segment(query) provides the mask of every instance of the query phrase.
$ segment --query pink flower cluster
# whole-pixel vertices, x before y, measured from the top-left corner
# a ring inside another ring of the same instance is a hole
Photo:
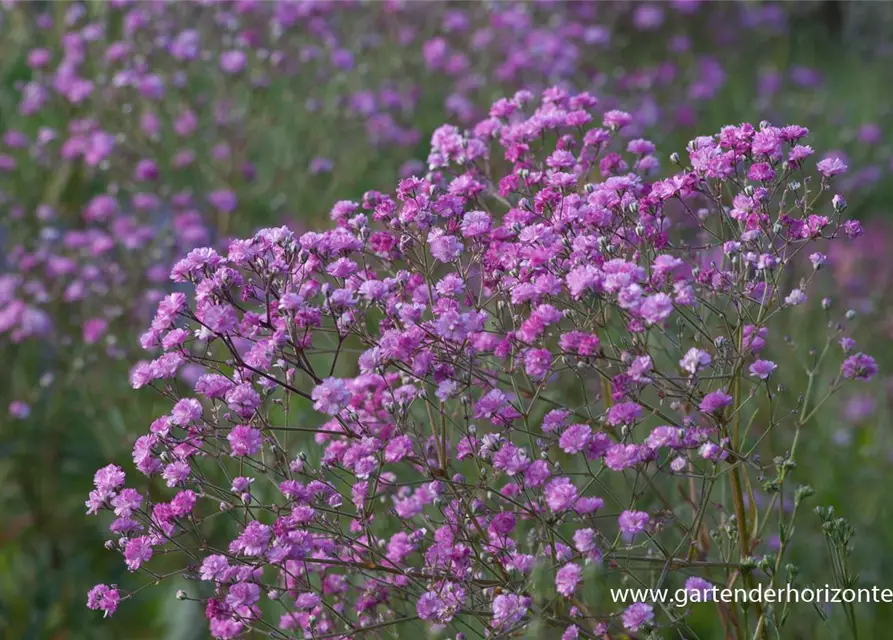
[[[649,603],[599,606],[583,589],[588,565],[600,564],[610,580],[630,573],[641,581],[723,565],[727,574],[704,574],[722,582],[758,554],[744,507],[751,476],[776,473],[760,446],[769,430],[790,437],[848,379],[870,379],[878,369],[870,356],[855,351],[844,320],[829,330],[848,358],[829,348],[802,375],[812,378],[837,360],[824,396],[790,399],[771,383],[783,368],[770,359],[776,319],[809,299],[811,275],[792,285],[787,266],[814,243],[859,235],[858,224],[843,219],[826,164],[812,172],[804,127],[741,124],[692,141],[678,173],[662,180],[649,177],[657,152],[648,140],[625,141],[618,135],[633,117],[601,106],[595,96],[552,87],[538,97],[526,90],[494,103],[489,116],[466,131],[447,125],[434,132],[427,176],[403,179],[393,194],[373,193],[334,205],[330,230],[297,234],[282,226],[231,242],[227,252],[196,248],[174,266],[170,277],[185,289],[164,299],[140,344],[156,354],[133,369],[133,387],[153,386],[172,406],[135,444],[132,460],[140,473],[164,480],[169,496],[127,489],[117,466],[98,472],[88,511],[113,513],[111,548],[121,552],[130,571],[141,571],[156,554],[179,559],[188,576],[210,583],[214,595],[182,594],[203,601],[212,637],[233,638],[254,628],[292,636],[354,637],[359,632],[418,620],[486,636],[508,635],[538,620],[575,639],[668,624]],[[707,525],[725,499],[740,528],[712,547]],[[100,585],[91,593],[89,606],[114,612],[119,591]],[[175,379],[186,365],[202,368],[191,392]],[[669,507],[679,494],[692,495],[683,512]],[[532,588],[541,572],[553,576],[551,588]],[[761,406],[769,409],[765,423],[751,427]]]
[[[357,58],[373,54],[382,42],[351,40],[354,17],[333,4],[236,2],[207,5],[115,1],[96,14],[81,3],[58,4],[53,11],[11,5],[0,8],[4,41],[13,22],[32,48],[24,52],[25,78],[4,93],[13,109],[4,114],[0,143],[0,207],[4,223],[0,239],[4,255],[0,277],[0,341],[7,342],[39,341],[52,353],[51,374],[99,347],[107,357],[122,358],[133,343],[130,337],[170,288],[166,276],[175,259],[198,246],[215,244],[232,232],[248,233],[264,218],[286,216],[282,168],[304,174],[332,169],[328,158],[264,162],[270,155],[270,135],[283,136],[258,120],[258,106],[247,99],[262,91],[268,101],[277,87],[288,86],[300,91],[305,122],[319,119],[314,113],[324,111],[328,128],[359,129],[369,149],[417,145],[421,132],[400,123],[416,104],[412,85],[388,80],[386,71],[370,74],[357,69]],[[337,79],[347,87],[329,93],[319,78]],[[296,97],[285,100],[294,115]],[[301,148],[320,147],[303,138]]]
[[[88,354],[124,358],[133,331],[168,289],[164,278],[174,258],[197,246],[223,247],[229,234],[247,234],[274,219],[319,213],[318,187],[327,183],[382,188],[395,174],[421,170],[409,151],[421,140],[419,96],[432,94],[449,117],[469,125],[484,114],[494,86],[502,93],[551,85],[603,87],[610,123],[623,125],[628,152],[636,155],[634,170],[644,176],[661,168],[645,135],[694,126],[702,106],[715,99],[726,82],[728,59],[700,51],[693,36],[701,23],[720,51],[754,48],[784,32],[785,12],[780,5],[701,5],[697,2],[647,3],[501,3],[461,6],[384,3],[346,8],[347,3],[238,1],[204,4],[110,1],[104,13],[94,14],[78,3],[67,3],[51,13],[12,6],[0,8],[25,29],[31,48],[23,54],[28,70],[9,98],[16,104],[0,141],[0,205],[7,228],[0,237],[7,259],[0,274],[0,341],[37,341],[56,352],[52,368],[62,368]],[[429,238],[434,259],[450,259],[460,249],[458,240],[447,234]],[[816,86],[815,72],[797,67],[791,76],[763,84]],[[626,56],[626,38],[655,40],[654,51],[631,44],[641,57]],[[875,163],[859,168],[859,183],[879,179],[881,168]],[[489,222],[484,214],[467,220],[468,233],[486,233]],[[839,154],[824,159],[824,172],[840,173],[846,164]],[[600,160],[619,174],[629,169],[616,152]],[[876,124],[865,124],[858,135],[867,142],[882,135]],[[556,170],[570,160],[565,149],[546,164]],[[772,178],[764,161],[749,169],[753,177]],[[378,161],[384,148],[395,151],[394,167]],[[368,163],[383,166],[383,178],[369,179]],[[389,60],[388,46],[400,46],[399,60]],[[669,57],[690,56],[691,65],[668,61]],[[333,146],[330,131],[344,133]]]

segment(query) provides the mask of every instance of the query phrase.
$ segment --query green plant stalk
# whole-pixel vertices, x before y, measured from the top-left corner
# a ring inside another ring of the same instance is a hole
[[[731,471],[731,487],[739,538],[740,558],[742,564],[748,556],[750,551],[750,537],[743,497],[743,491],[740,470],[741,465],[734,465]],[[742,382],[741,362],[736,369],[733,385],[733,406],[737,409],[741,404]],[[733,421],[731,442],[732,450],[737,454],[740,449],[740,411],[736,411]],[[749,590],[754,588],[754,581],[749,571],[742,570],[744,581]],[[738,335],[736,341],[739,349],[743,349],[743,326],[739,322]],[[761,603],[756,602],[755,607],[758,619],[764,616]],[[758,637],[768,640],[768,635],[764,627]]]

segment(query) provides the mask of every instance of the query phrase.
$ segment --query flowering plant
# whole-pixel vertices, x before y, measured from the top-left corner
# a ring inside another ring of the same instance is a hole
[[[393,195],[369,192],[360,203],[340,202],[332,209],[333,229],[296,235],[286,228],[271,228],[232,243],[225,257],[210,249],[196,249],[173,267],[171,278],[186,288],[163,299],[141,345],[164,353],[132,369],[133,387],[153,386],[172,405],[134,445],[134,465],[171,488],[169,497],[125,487],[125,473],[113,464],[98,471],[87,505],[90,513],[115,512],[109,548],[120,550],[130,571],[147,571],[153,556],[175,556],[179,573],[213,586],[207,596],[180,592],[179,598],[203,600],[213,637],[231,638],[253,628],[275,636],[344,637],[416,620],[467,634],[506,636],[535,625],[555,626],[568,639],[686,624],[685,613],[642,601],[619,611],[589,598],[580,584],[590,565],[607,581],[623,578],[658,588],[683,580],[686,589],[780,580],[796,509],[810,490],[797,488],[793,515],[776,508],[789,486],[801,430],[845,381],[870,379],[878,369],[839,324],[831,323],[826,345],[808,354],[806,395],[792,400],[774,383],[776,370],[798,366],[769,360],[773,322],[806,301],[812,276],[790,283],[788,265],[804,255],[818,271],[826,257],[809,249],[815,241],[857,236],[860,225],[843,219],[844,199],[830,196],[833,177],[846,167],[824,159],[810,176],[804,127],[739,124],[691,141],[682,171],[662,181],[648,178],[658,163],[653,143],[638,138],[621,146],[617,133],[632,120],[624,111],[599,112],[594,96],[548,89],[537,106],[525,90],[494,104],[488,117],[466,133],[445,125],[433,134],[428,177],[403,179]],[[721,606],[720,617],[731,634],[766,636],[786,623],[781,611],[757,608],[755,617]],[[114,586],[97,585],[87,605],[111,615],[125,595]],[[175,376],[189,362],[204,369],[191,392]],[[771,521],[783,535],[776,551],[766,551],[763,532]],[[787,445],[769,465],[759,453],[780,437]],[[304,412],[310,404],[320,418],[314,426]],[[826,376],[826,364],[838,360],[836,375]]]

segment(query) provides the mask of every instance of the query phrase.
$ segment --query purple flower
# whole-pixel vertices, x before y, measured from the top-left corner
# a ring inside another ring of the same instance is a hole
[[[498,389],[492,389],[476,403],[474,414],[475,418],[488,418],[493,422],[499,423],[502,417],[510,418],[516,416],[516,412],[509,402],[508,398],[502,390]]]
[[[114,509],[115,515],[121,517],[128,517],[142,505],[143,498],[137,490],[130,488],[125,488],[111,500],[111,504]]]
[[[111,464],[98,470],[94,475],[94,484],[97,490],[103,493],[108,494],[113,493],[125,483],[125,473],[119,466]]]
[[[700,403],[699,408],[702,413],[715,413],[719,412],[732,403],[733,398],[722,390],[717,390],[707,394]]]
[[[385,448],[385,462],[390,463],[396,463],[412,453],[413,447],[413,440],[407,436],[398,436],[389,441]]]
[[[200,36],[198,32],[190,29],[191,30],[185,30],[179,33],[168,46],[171,55],[178,60],[192,60],[197,58],[200,53]]]
[[[587,424],[575,424],[568,427],[562,434],[559,440],[559,445],[565,453],[574,454],[578,453],[583,450],[589,442],[592,436],[592,430]]]
[[[495,468],[504,471],[508,476],[513,476],[527,468],[530,463],[523,450],[507,442],[493,455],[492,461]]]
[[[605,113],[603,123],[605,127],[619,129],[631,123],[633,119],[629,113],[618,110],[612,110]]]
[[[622,444],[617,444],[610,447],[607,451],[605,457],[605,463],[607,467],[615,471],[621,471],[627,468],[634,466],[641,461],[639,445],[631,444],[626,445]]]
[[[194,421],[199,419],[202,415],[202,407],[198,400],[191,398],[185,398],[178,401],[175,405],[171,414],[171,422],[176,425],[181,426],[185,426]]]
[[[877,407],[877,403],[874,397],[869,394],[860,394],[852,397],[847,400],[844,411],[844,417],[849,422],[858,424],[868,419],[875,414]]]
[[[84,323],[82,336],[85,344],[94,344],[104,335],[108,327],[108,321],[102,318],[93,318],[88,320]]]
[[[347,406],[351,398],[351,394],[347,387],[346,383],[341,379],[330,377],[315,387],[311,395],[314,402],[314,409],[330,415],[335,415]]]
[[[673,307],[672,299],[668,295],[661,293],[646,297],[640,308],[641,315],[645,322],[650,325],[662,322],[668,318],[672,311]]]
[[[646,512],[638,511],[624,510],[618,518],[619,527],[621,532],[627,535],[634,535],[643,531],[650,520],[650,516]]]
[[[272,535],[271,528],[256,521],[250,521],[237,539],[233,540],[229,547],[230,553],[241,553],[247,556],[258,557],[264,554],[270,542]]]
[[[204,374],[195,383],[194,391],[209,398],[223,398],[227,392],[234,386],[232,382],[224,376],[217,374]]]
[[[565,597],[570,597],[574,592],[582,577],[582,569],[577,565],[572,563],[568,563],[557,572],[555,580],[555,585],[559,594]]]
[[[135,571],[141,566],[150,560],[153,554],[152,545],[148,536],[141,536],[127,541],[124,552],[124,556],[127,566],[130,571]]]
[[[653,607],[645,603],[639,602],[633,604],[625,610],[622,615],[622,619],[623,625],[626,630],[634,633],[637,632],[654,618]]]
[[[260,431],[247,425],[241,425],[233,428],[227,437],[230,445],[232,456],[249,456],[257,454],[261,450],[262,444],[262,439]]]
[[[235,609],[252,606],[260,599],[260,588],[257,584],[244,582],[239,582],[230,587],[225,600],[227,604]]]
[[[750,365],[749,370],[750,374],[764,380],[768,379],[771,374],[777,369],[777,365],[773,362],[768,360],[762,360],[758,359],[754,363]]]
[[[710,460],[715,462],[724,457],[724,452],[721,446],[712,442],[705,442],[699,449],[699,454],[705,459]]]
[[[236,194],[232,190],[221,189],[208,193],[207,200],[217,211],[227,214],[232,213],[236,209],[238,202]]]
[[[697,576],[690,576],[685,582],[685,588],[690,596],[696,594],[693,601],[703,602],[708,600],[712,589],[711,583],[704,579]]]
[[[638,403],[632,402],[623,402],[612,406],[608,411],[606,415],[606,422],[612,426],[617,426],[623,424],[629,425],[634,423],[641,417],[643,412],[642,408]]]
[[[575,625],[571,625],[566,628],[561,637],[561,640],[578,640],[579,636],[579,628]]]
[[[841,375],[846,379],[852,379],[864,381],[870,381],[878,372],[878,368],[875,359],[870,356],[860,352],[845,359],[841,367]]]
[[[437,233],[433,232],[429,234],[428,241],[432,256],[440,262],[448,263],[454,261],[463,252],[464,248],[460,240],[456,237],[451,235],[447,235],[437,229]]]
[[[784,300],[786,305],[791,306],[795,306],[803,303],[807,300],[807,296],[799,289],[794,289]]]
[[[765,341],[768,334],[768,327],[761,327],[758,329],[753,325],[745,325],[743,329],[743,336],[742,343],[744,348],[749,350],[753,353],[757,353],[765,347]]]
[[[459,608],[463,605],[465,598],[465,590],[460,586],[447,582],[435,591],[429,591],[422,595],[417,602],[416,610],[421,619],[436,622],[440,624],[445,624],[450,622]]]
[[[578,498],[577,489],[569,478],[561,477],[553,480],[546,486],[545,493],[546,502],[552,512],[561,512],[571,507]]]
[[[591,265],[577,266],[569,272],[565,279],[571,296],[575,299],[580,299],[586,291],[597,291],[600,287],[603,277],[603,273],[597,268]]]
[[[465,214],[462,220],[461,227],[462,235],[467,238],[481,236],[489,232],[492,224],[491,217],[489,214],[483,211],[472,211]]]
[[[181,518],[189,515],[192,511],[197,501],[197,497],[194,491],[188,490],[183,490],[178,493],[170,503],[171,511],[174,517]]]
[[[500,594],[495,597],[492,603],[493,616],[492,621],[494,628],[501,629],[510,627],[518,623],[526,613],[529,605],[529,598],[522,597],[514,594]]]
[[[30,405],[22,401],[16,400],[9,403],[8,411],[11,416],[17,419],[23,420],[29,417],[31,410]]]
[[[176,461],[167,465],[162,473],[162,476],[165,480],[168,487],[174,487],[182,484],[190,474],[191,470],[189,464],[184,461]]]
[[[247,58],[244,52],[235,50],[225,52],[220,55],[220,66],[222,70],[228,73],[238,73],[246,66]]]
[[[841,158],[837,156],[826,158],[817,163],[817,169],[824,177],[831,177],[846,172],[848,168]]]
[[[528,349],[525,353],[524,358],[525,372],[534,380],[542,380],[547,376],[550,370],[552,362],[552,353],[547,349]]]
[[[597,336],[577,331],[574,331],[562,334],[559,343],[560,348],[567,352],[582,356],[591,356],[596,354],[600,346],[600,341]]]
[[[636,8],[633,17],[633,21],[636,28],[641,31],[653,31],[659,28],[664,22],[664,12],[663,8],[657,5],[649,4],[642,4]]]
[[[712,361],[710,354],[705,351],[692,347],[683,357],[679,363],[683,370],[692,375],[696,374],[699,370],[709,365]]]
[[[197,315],[200,321],[204,323],[210,331],[220,334],[226,334],[231,332],[236,326],[238,319],[235,310],[231,307],[227,305],[208,305],[207,307],[203,307]]]
[[[105,613],[103,617],[108,617],[114,614],[117,608],[119,600],[119,593],[116,587],[103,584],[97,584],[89,591],[87,601],[87,607],[93,610],[101,610]]]
[[[849,238],[852,239],[862,236],[864,234],[864,230],[861,224],[858,220],[846,220],[843,225],[845,235]]]
[[[253,388],[250,383],[244,383],[231,388],[224,397],[229,408],[237,413],[241,417],[246,419],[251,417],[257,409],[261,402],[261,397]]]

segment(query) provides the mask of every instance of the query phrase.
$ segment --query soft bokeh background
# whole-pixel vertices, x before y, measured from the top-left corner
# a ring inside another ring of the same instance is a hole
[[[216,245],[265,225],[285,223],[302,230],[323,224],[334,202],[390,189],[400,176],[422,171],[432,130],[444,122],[466,125],[478,121],[493,100],[523,87],[535,89],[557,84],[586,91],[637,116],[638,130],[665,151],[682,151],[690,138],[739,121],[805,124],[814,148],[835,149],[851,167],[841,189],[870,233],[831,255],[837,274],[823,283],[834,304],[853,308],[883,372],[890,371],[891,303],[890,210],[893,164],[890,66],[893,62],[893,5],[880,3],[801,2],[531,3],[38,2],[0,3],[0,388],[0,638],[200,638],[206,633],[199,609],[175,599],[176,581],[144,591],[107,622],[84,607],[86,592],[96,581],[136,588],[147,578],[128,574],[118,555],[103,549],[104,532],[83,507],[96,467],[127,459],[134,439],[160,411],[151,393],[131,391],[127,380],[151,306],[167,289],[166,269],[192,246]],[[893,445],[889,424],[889,377],[829,405],[807,433],[800,481],[816,487],[818,504],[831,504],[858,529],[852,562],[864,584],[893,587],[893,524],[889,502]],[[893,616],[888,605],[859,606],[861,637],[886,638]],[[800,637],[839,637],[841,616],[829,609],[826,623],[816,611]],[[789,328],[792,339],[808,343],[810,332],[823,331],[824,318],[813,310]],[[794,559],[818,577],[826,560],[820,538]],[[711,638],[710,612],[704,609],[692,624]]]

